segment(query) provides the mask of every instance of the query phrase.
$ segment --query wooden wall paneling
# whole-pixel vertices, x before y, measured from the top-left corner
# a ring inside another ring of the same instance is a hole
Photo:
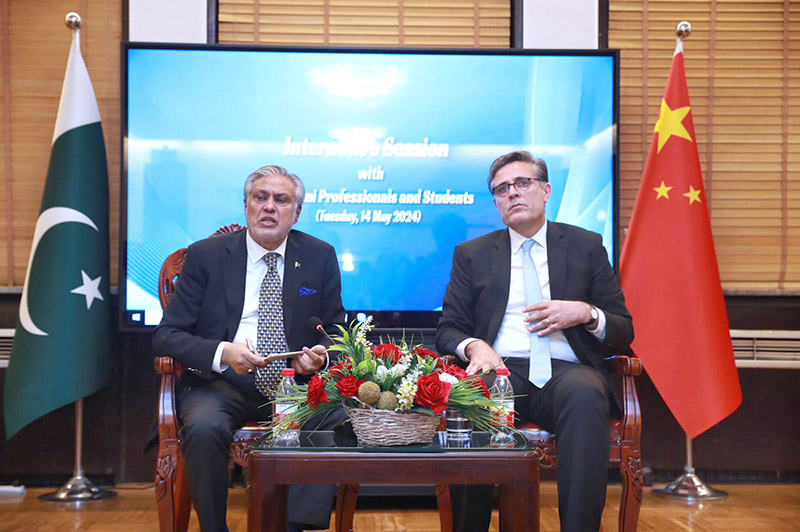
[[[690,20],[694,30],[683,46],[693,117],[719,265],[724,289],[800,290],[798,259],[800,236],[797,232],[799,201],[793,200],[800,178],[800,165],[791,163],[799,150],[792,119],[799,113],[793,99],[800,64],[791,53],[800,47],[800,25],[797,6],[786,0],[766,0],[755,3],[738,0],[703,0],[680,2],[661,0],[611,0],[609,10],[609,46],[621,48],[620,167],[620,227],[627,227],[661,101],[675,44],[674,27],[679,20]]]
[[[83,56],[92,79],[102,120],[109,166],[111,239],[110,244],[111,285],[117,285],[117,269],[119,212],[119,81],[119,44],[121,37],[121,5],[101,0],[85,0],[74,2],[48,0],[37,2],[11,2],[1,24],[8,27],[8,45],[3,47],[4,87],[3,100],[11,112],[3,120],[11,123],[3,137],[4,201],[11,206],[3,218],[10,219],[10,228],[0,232],[4,241],[1,247],[12,252],[11,259],[3,261],[1,276],[5,271],[8,285],[19,287],[23,285],[33,232],[41,202],[41,197],[46,177],[53,132],[72,34],[64,24],[64,17],[68,11],[78,11],[84,20],[81,35]]]
[[[468,47],[508,47],[510,43],[510,0],[292,0],[286,1],[264,0],[222,0],[219,5],[219,42],[240,43],[363,46]]]
[[[0,217],[0,285],[13,286],[13,243],[11,208],[12,201],[10,177],[11,173],[11,156],[10,135],[11,131],[10,56],[9,35],[10,31],[8,18],[9,8],[9,0],[0,0],[0,204],[3,208],[3,213]]]

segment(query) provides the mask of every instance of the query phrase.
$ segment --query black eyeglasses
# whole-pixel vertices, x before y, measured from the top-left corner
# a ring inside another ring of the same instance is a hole
[[[496,186],[491,191],[494,196],[502,198],[507,196],[512,186],[521,193],[523,193],[530,189],[535,181],[546,182],[546,180],[542,178],[521,177],[517,177],[510,183],[504,183]]]

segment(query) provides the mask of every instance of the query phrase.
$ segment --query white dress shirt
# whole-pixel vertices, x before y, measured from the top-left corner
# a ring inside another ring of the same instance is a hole
[[[522,269],[522,244],[528,239],[509,227],[511,262],[511,270],[509,282],[509,296],[506,310],[494,343],[492,347],[503,358],[511,357],[530,358],[530,333],[526,328],[530,325],[524,321],[525,293]],[[544,301],[551,301],[547,252],[547,220],[542,227],[532,238],[535,243],[531,248],[530,252],[539,280]],[[549,334],[551,358],[580,363],[561,329]],[[605,337],[606,320],[602,310],[598,309],[599,317],[597,327],[593,330],[586,328],[601,342]],[[460,358],[466,361],[466,346],[477,339],[468,337],[458,345],[456,351]]]
[[[252,339],[254,346],[257,342],[258,312],[260,289],[268,268],[267,263],[263,259],[266,254],[271,252],[257,244],[248,231],[246,235],[247,261],[244,301],[241,319],[232,343],[245,344],[247,338]],[[285,253],[288,235],[278,248],[272,252],[278,253],[277,266],[278,274],[282,285],[284,274]],[[223,341],[218,346],[212,364],[212,370],[220,373],[229,367],[220,363],[224,348],[229,342]]]

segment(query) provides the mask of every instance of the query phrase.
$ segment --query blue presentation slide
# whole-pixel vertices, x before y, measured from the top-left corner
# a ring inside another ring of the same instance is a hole
[[[343,300],[347,310],[439,311],[449,276],[453,249],[459,243],[503,227],[486,182],[490,163],[500,154],[525,148],[548,163],[552,194],[547,208],[548,220],[577,224],[602,235],[611,260],[613,245],[614,64],[611,55],[527,55],[323,52],[297,51],[130,48],[127,53],[127,201],[126,310],[135,311],[142,324],[158,324],[161,314],[157,291],[158,271],[167,255],[213,233],[218,227],[235,222],[244,225],[243,182],[251,172],[270,163],[283,166],[303,179],[307,193],[297,228],[333,244],[342,270]]]

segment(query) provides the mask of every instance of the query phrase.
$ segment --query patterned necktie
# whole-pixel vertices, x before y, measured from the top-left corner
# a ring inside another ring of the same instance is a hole
[[[550,337],[540,337],[534,331],[530,336],[530,352],[529,381],[541,389],[550,379],[552,372],[550,356]],[[526,302],[528,306],[539,302],[543,300],[540,282],[530,251],[535,242],[531,239],[525,241],[522,246],[523,252],[522,260]]]
[[[287,351],[287,344],[284,331],[281,284],[277,269],[278,253],[271,252],[265,255],[264,259],[267,264],[267,271],[261,285],[259,297],[257,343],[257,350],[263,356]],[[278,385],[284,365],[280,361],[276,361],[263,368],[258,368],[255,377],[255,386],[261,394],[270,399],[274,397],[274,392]]]

